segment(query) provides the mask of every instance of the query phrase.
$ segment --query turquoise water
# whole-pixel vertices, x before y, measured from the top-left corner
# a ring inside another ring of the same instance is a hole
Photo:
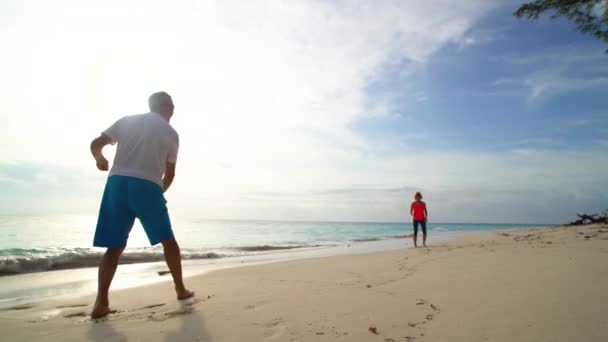
[[[333,246],[377,240],[403,238],[412,233],[411,223],[390,223],[310,222],[240,221],[218,220],[173,220],[174,230],[186,259],[218,258],[248,255],[308,247],[325,246]],[[96,217],[92,216],[0,216],[0,229],[3,233],[3,237],[0,241],[0,275],[83,267],[95,266],[103,249],[91,247],[95,227]],[[140,225],[136,223],[129,240],[128,248],[121,262],[132,263],[162,260],[162,250],[157,247],[150,247]],[[535,227],[540,225],[510,224],[483,224],[431,223],[427,226],[430,234],[441,232],[485,231]]]

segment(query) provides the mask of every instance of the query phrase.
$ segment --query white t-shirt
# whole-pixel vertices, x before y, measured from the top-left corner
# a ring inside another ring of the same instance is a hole
[[[109,175],[118,175],[136,177],[152,181],[162,186],[162,178],[165,172],[166,162],[176,163],[179,144],[179,135],[160,114],[152,112],[145,114],[126,116],[117,121],[102,133],[112,140],[112,144],[118,143],[116,154]]]

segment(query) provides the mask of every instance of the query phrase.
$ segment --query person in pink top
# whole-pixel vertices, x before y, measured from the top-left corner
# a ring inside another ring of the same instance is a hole
[[[426,225],[428,218],[428,214],[426,204],[422,199],[423,198],[420,192],[416,192],[414,198],[415,200],[411,203],[410,213],[413,219],[414,234],[413,237],[414,246],[417,247],[417,242],[418,226],[420,225],[422,229],[423,237],[423,246],[426,247],[426,242],[427,236]]]

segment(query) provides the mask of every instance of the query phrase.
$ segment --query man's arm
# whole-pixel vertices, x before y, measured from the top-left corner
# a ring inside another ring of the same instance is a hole
[[[166,162],[165,172],[162,180],[162,184],[163,192],[166,192],[171,185],[175,176],[175,173],[176,163],[168,162]]]
[[[90,145],[90,150],[93,156],[96,161],[96,165],[99,170],[103,171],[107,171],[109,168],[109,163],[107,159],[103,155],[102,151],[103,147],[112,143],[112,140],[107,136],[105,134],[101,134],[101,135],[93,140]]]

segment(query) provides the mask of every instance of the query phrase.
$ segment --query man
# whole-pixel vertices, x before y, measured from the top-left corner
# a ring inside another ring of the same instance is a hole
[[[149,100],[150,113],[123,117],[116,122],[91,143],[91,152],[96,161],[97,168],[102,171],[108,171],[109,163],[102,153],[103,146],[118,143],[114,160],[105,188],[99,214],[94,240],[94,246],[107,248],[100,263],[98,274],[98,295],[91,315],[92,319],[102,317],[110,313],[108,292],[118,264],[119,259],[127,243],[128,236],[136,218],[139,219],[152,246],[162,242],[166,262],[172,275],[178,300],[192,297],[194,292],[187,290],[183,283],[181,265],[180,249],[174,237],[163,193],[169,188],[174,178],[179,142],[179,136],[169,123],[174,111],[174,106],[171,98],[165,91],[150,95]]]

